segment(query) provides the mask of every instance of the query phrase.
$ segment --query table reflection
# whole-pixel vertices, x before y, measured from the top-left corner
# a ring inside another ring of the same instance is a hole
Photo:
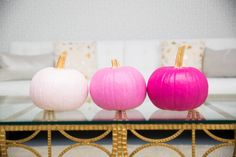
[[[34,118],[34,121],[87,121],[86,117],[84,115],[81,111],[77,110],[69,111],[55,111],[43,110],[37,114]]]
[[[120,119],[116,119],[118,118],[117,115],[118,114],[117,111],[102,110],[100,111],[94,116],[93,121],[103,121],[120,120],[137,121],[144,121],[145,119],[141,112],[137,110],[129,110],[125,111],[125,113],[123,114],[127,114],[122,116],[121,115]]]
[[[151,115],[149,120],[154,120],[152,121],[157,120],[203,120],[205,119],[203,115],[198,111],[194,110],[196,115],[197,113],[198,115],[195,116],[199,118],[193,118],[193,119],[189,117],[189,114],[191,114],[192,110],[190,111],[178,111],[162,110],[160,109],[156,111]]]

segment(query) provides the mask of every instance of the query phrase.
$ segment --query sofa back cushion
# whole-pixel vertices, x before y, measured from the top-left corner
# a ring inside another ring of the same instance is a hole
[[[207,48],[205,52],[203,64],[203,72],[209,77],[236,77],[236,68],[235,70],[236,64],[236,60],[235,62],[236,56],[236,49],[235,49],[215,50]]]
[[[189,66],[194,67],[200,70],[202,70],[202,61],[204,53],[205,47],[205,46],[204,42],[200,41],[190,42],[179,42],[172,40],[174,41],[165,41],[161,42],[161,57],[162,65],[165,66],[174,66],[175,64],[176,55],[179,47],[183,45],[185,46],[185,51],[183,61],[183,66]]]
[[[114,40],[100,41],[96,41],[97,59],[97,69],[109,66],[111,66],[111,62],[110,62],[112,58],[116,58],[120,61],[121,65],[133,66],[140,70],[144,74],[146,81],[153,71],[158,67],[162,65],[161,60],[161,49],[160,42],[164,40],[157,39],[152,40]],[[54,52],[54,46],[55,42],[28,42],[18,41],[10,44],[10,52],[12,53],[24,55],[31,55],[47,53]],[[206,47],[217,50],[228,49],[236,48],[236,38],[226,38],[224,39],[201,39],[199,40],[204,42]],[[187,43],[196,43],[199,39],[170,39],[173,40],[177,43],[181,43],[185,41]]]
[[[9,52],[14,54],[21,55],[34,55],[45,54],[52,53],[54,51],[54,47],[53,42],[28,42],[14,41],[16,42],[12,42],[10,46]]]
[[[31,79],[34,74],[39,70],[46,67],[50,67],[54,65],[53,59],[54,57],[53,53],[37,55],[30,55],[32,56],[26,55],[19,55],[2,53],[1,55],[0,53],[0,81],[7,80],[14,80]]]
[[[59,42],[56,42],[55,45],[54,52],[56,56],[55,57],[55,61],[57,61],[61,53],[66,52],[67,52],[67,56],[65,64],[65,68],[70,68],[75,69],[83,73],[86,78],[89,79],[90,79],[94,72],[96,71],[97,67],[97,53],[96,42],[91,41],[77,42],[72,42],[63,41]]]

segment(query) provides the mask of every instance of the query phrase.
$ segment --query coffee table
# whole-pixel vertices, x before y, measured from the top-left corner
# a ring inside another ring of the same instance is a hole
[[[232,156],[236,157],[236,138],[231,139],[219,137],[211,132],[213,130],[234,130],[236,136],[236,100],[222,100],[224,99],[208,101],[196,110],[200,113],[200,120],[191,120],[187,119],[187,112],[181,112],[160,110],[151,104],[148,99],[137,109],[126,111],[126,116],[118,115],[119,119],[114,111],[107,111],[101,109],[88,100],[81,108],[73,111],[62,112],[46,111],[40,109],[33,104],[29,97],[0,97],[0,152],[2,157],[7,157],[7,149],[10,147],[18,147],[23,148],[31,152],[33,155],[38,157],[45,156],[52,157],[52,135],[54,131],[58,131],[66,138],[76,143],[71,145],[60,152],[59,157],[61,157],[65,154],[70,153],[70,150],[76,147],[85,146],[92,146],[102,151],[109,156],[119,156],[132,157],[134,156],[144,149],[151,147],[164,147],[170,149],[182,157],[186,156],[183,152],[174,146],[166,143],[181,135],[186,130],[191,130],[191,150],[192,157],[196,157],[197,150],[196,135],[196,130],[202,130],[211,138],[219,142],[221,142],[207,150],[203,155],[203,157],[207,156],[217,149],[228,146],[234,146],[234,151]],[[33,148],[24,143],[35,138],[41,131],[47,131],[47,154],[41,154]],[[147,137],[139,132],[144,130],[175,130],[176,132],[172,135],[162,138],[153,138]],[[128,152],[127,147],[127,132],[129,131],[136,137],[147,143],[137,148],[132,152]],[[94,130],[103,131],[101,135],[86,139],[73,136],[67,131],[96,131]],[[6,132],[20,132],[22,131],[34,131],[31,135],[22,139],[13,140],[7,139]],[[112,149],[109,150],[96,142],[108,136],[108,134],[112,134]]]

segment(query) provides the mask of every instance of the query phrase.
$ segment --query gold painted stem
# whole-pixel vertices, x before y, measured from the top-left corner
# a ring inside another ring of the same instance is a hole
[[[113,59],[111,60],[112,66],[112,68],[118,68],[119,67],[119,63],[117,59]]]
[[[185,46],[182,46],[178,48],[178,51],[176,57],[175,63],[175,67],[180,68],[178,67],[182,67],[183,63],[184,52],[185,50]]]
[[[61,69],[63,69],[65,64],[65,61],[67,56],[67,52],[64,51],[59,57],[56,65],[56,68]]]

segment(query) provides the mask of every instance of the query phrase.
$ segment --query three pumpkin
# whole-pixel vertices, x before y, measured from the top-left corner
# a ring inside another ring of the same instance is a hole
[[[198,70],[192,67],[182,67],[184,51],[184,47],[180,47],[177,54],[175,67],[161,67],[154,71],[148,81],[147,90],[148,95],[154,105],[162,109],[175,110],[190,110],[198,107],[206,100],[208,93],[208,83],[206,77]],[[40,107],[47,110],[71,110],[77,108],[83,104],[88,94],[88,88],[86,79],[80,72],[70,69],[62,69],[65,61],[65,54],[63,54],[58,61],[57,68],[48,68],[40,70],[33,78],[31,83],[30,94],[34,103]],[[112,60],[112,68],[106,68],[98,70],[91,79],[90,88],[91,97],[96,104],[102,108],[109,110],[128,110],[137,107],[143,103],[146,95],[146,86],[145,81],[141,73],[133,67],[119,67],[117,60]]]

